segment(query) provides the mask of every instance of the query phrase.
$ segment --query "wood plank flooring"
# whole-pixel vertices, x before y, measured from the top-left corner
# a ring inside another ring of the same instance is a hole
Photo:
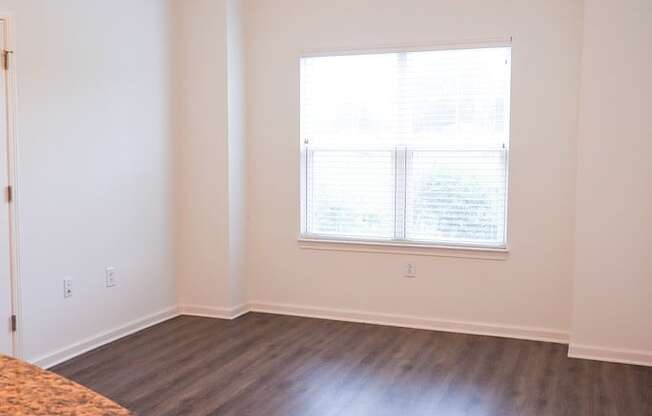
[[[52,370],[101,393],[140,415],[170,416],[175,415],[356,416],[415,415],[550,416],[652,416],[652,368],[572,359],[567,358],[567,346],[556,344],[264,314],[251,313],[232,321],[181,316],[117,341],[57,366]]]

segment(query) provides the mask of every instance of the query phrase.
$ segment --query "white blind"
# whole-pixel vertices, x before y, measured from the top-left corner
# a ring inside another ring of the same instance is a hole
[[[369,237],[383,239],[392,239],[394,235],[394,175],[393,152],[386,150],[361,150],[311,149],[308,154],[309,166],[308,200],[309,214],[307,218],[308,226],[312,233],[331,236],[360,237]]]
[[[505,194],[506,166],[505,153],[501,150],[423,151],[409,152],[407,168],[406,240],[436,241],[444,243],[455,243],[496,244],[504,241],[505,223]]]
[[[510,47],[301,58],[301,124],[302,148],[302,234],[315,237],[406,241],[500,247],[505,246],[505,223],[509,119]]]

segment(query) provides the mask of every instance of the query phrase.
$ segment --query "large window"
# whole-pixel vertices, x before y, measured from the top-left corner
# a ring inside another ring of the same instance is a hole
[[[509,138],[511,49],[507,47],[482,48],[312,57],[301,58],[301,144],[302,156],[301,229],[303,238],[313,239],[506,248],[506,205]]]

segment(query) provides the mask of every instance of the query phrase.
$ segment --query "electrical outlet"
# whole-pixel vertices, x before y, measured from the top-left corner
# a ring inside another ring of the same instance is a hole
[[[70,278],[66,278],[63,280],[64,294],[64,298],[68,298],[72,296],[73,293],[72,288],[72,279]]]
[[[410,278],[415,278],[416,276],[416,268],[415,264],[411,263],[406,263],[405,266],[405,271],[404,276]]]
[[[115,273],[116,273],[115,267],[108,267],[105,269],[106,285],[107,288],[114,287],[117,285],[116,277]]]

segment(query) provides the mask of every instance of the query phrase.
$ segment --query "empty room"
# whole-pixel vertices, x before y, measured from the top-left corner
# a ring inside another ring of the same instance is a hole
[[[652,416],[652,0],[0,0],[0,416]]]

